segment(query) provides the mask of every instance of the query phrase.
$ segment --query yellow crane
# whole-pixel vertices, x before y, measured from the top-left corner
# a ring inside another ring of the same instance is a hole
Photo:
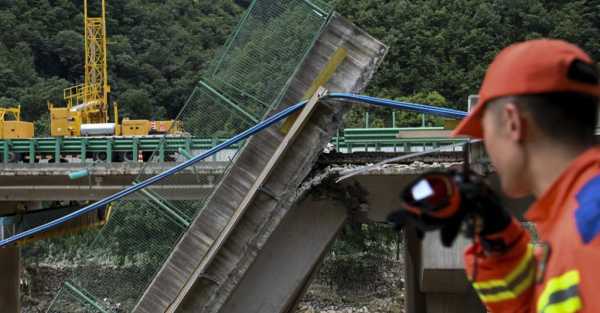
[[[64,90],[64,98],[66,102],[66,107],[56,107],[53,103],[48,103],[50,112],[52,136],[80,136],[83,125],[89,125],[93,128],[103,127],[112,129],[111,133],[119,135],[121,131],[115,126],[118,121],[117,108],[115,104],[115,123],[110,124],[108,114],[109,101],[108,96],[110,89],[108,82],[107,64],[106,7],[105,0],[102,0],[101,17],[90,17],[88,11],[88,1],[84,0],[84,83]]]
[[[108,95],[110,91],[110,87],[108,83],[106,20],[106,5],[105,0],[102,0],[101,17],[88,17],[88,11],[87,0],[84,0],[85,32],[84,38],[85,56],[85,62],[83,92],[83,103],[78,105],[85,114],[82,114],[82,123],[108,123]]]
[[[88,6],[88,1],[84,0],[84,47],[85,53],[84,76],[84,83],[64,90],[65,107],[58,107],[49,102],[51,136],[111,135],[147,135],[153,133],[177,133],[182,132],[181,124],[175,121],[157,121],[124,119],[121,125],[119,124],[118,107],[117,102],[113,103],[114,120],[109,122],[109,100],[110,86],[108,80],[106,19],[106,0],[101,0],[101,16],[89,17]]]

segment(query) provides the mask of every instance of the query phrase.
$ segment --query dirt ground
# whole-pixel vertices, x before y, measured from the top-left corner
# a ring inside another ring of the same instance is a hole
[[[350,258],[327,259],[324,263],[300,303],[297,313],[398,313],[403,312],[404,302],[404,295],[403,262],[391,259],[371,259],[359,256]]]
[[[398,313],[403,312],[404,299],[403,294],[402,261],[386,259],[342,258],[329,258],[325,261],[308,290],[298,305],[297,313]],[[60,288],[65,279],[69,278],[69,271],[67,267],[54,264],[30,264],[24,266],[24,272],[22,276],[22,313],[44,313]],[[106,275],[110,270],[106,269],[102,271]]]
[[[39,264],[41,265],[25,265],[24,272],[21,279],[21,285],[22,313],[45,313],[54,297],[69,274],[68,271],[57,266]]]

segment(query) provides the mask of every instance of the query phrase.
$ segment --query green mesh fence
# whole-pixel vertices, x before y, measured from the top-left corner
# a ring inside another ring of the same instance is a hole
[[[111,218],[85,250],[69,278],[57,295],[48,312],[130,312],[154,277],[177,241],[203,206],[230,165],[241,145],[221,152],[126,199],[114,204]],[[314,44],[330,13],[330,8],[319,1],[283,0],[255,0],[249,9],[206,77],[195,89],[178,116],[188,136],[216,138],[227,138],[251,126],[278,104],[293,76]],[[147,163],[136,180],[141,181],[158,173],[155,163]],[[204,151],[199,150],[182,149],[173,158],[180,162]]]
[[[278,0],[264,0],[254,2],[243,18],[241,24],[227,43],[222,54],[213,65],[208,83],[235,103],[244,105],[234,108],[239,112],[232,112],[242,116],[251,116],[257,121],[270,109],[280,101],[295,72],[316,40],[318,34],[325,23],[331,10],[329,6],[320,1]]]
[[[50,313],[63,313],[67,312],[74,313],[106,313],[111,311],[104,309],[105,305],[101,305],[90,299],[89,295],[85,294],[73,287],[70,283],[66,283],[64,287],[59,292],[52,306],[48,311]]]

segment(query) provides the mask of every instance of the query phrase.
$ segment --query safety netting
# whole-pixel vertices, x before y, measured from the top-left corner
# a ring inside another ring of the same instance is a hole
[[[131,312],[178,240],[204,205],[232,163],[243,143],[222,151],[151,186],[143,189],[112,205],[110,218],[89,245],[81,247],[69,278],[58,292],[48,312],[54,313],[73,312]],[[255,0],[244,15],[225,46],[210,67],[210,71],[194,90],[177,117],[183,124],[187,137],[213,138],[215,144],[248,128],[267,115],[274,106],[278,105],[292,78],[315,43],[331,12],[331,8],[321,1],[297,0]],[[192,149],[184,143],[171,158],[181,162],[206,151]],[[136,182],[154,176],[165,168],[150,161],[143,166]]]

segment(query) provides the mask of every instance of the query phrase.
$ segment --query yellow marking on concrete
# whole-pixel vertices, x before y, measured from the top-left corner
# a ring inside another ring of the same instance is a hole
[[[308,98],[315,94],[319,87],[325,85],[332,77],[339,66],[344,61],[348,54],[348,50],[345,48],[338,48],[334,54],[330,58],[327,64],[312,83],[308,90],[304,93],[304,99]],[[282,133],[287,134],[294,123],[298,117],[301,112],[297,112],[286,119],[280,129]]]

